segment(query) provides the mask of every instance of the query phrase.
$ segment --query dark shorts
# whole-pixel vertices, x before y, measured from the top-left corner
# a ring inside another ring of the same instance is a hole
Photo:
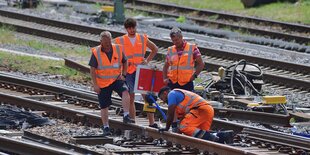
[[[110,105],[112,104],[111,96],[113,91],[117,92],[120,97],[122,97],[122,94],[123,92],[128,90],[128,88],[124,81],[120,80],[117,80],[109,86],[104,88],[101,88],[100,94],[98,94],[98,98],[100,107],[102,109],[106,108]]]
[[[136,74],[136,72],[131,73],[133,74],[127,74],[126,77],[126,82],[129,89],[129,93],[134,93],[134,89]]]
[[[180,86],[178,82],[174,83],[172,83],[169,79],[168,88],[169,86],[171,90],[177,88],[186,90],[191,91],[195,90],[194,89],[193,81],[189,82],[182,86]]]

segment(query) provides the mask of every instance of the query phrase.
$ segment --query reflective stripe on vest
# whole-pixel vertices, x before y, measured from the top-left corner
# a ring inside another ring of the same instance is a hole
[[[118,64],[114,66],[113,65],[111,66],[104,66],[102,62],[102,58],[100,56],[101,48],[100,50],[101,46],[98,46],[96,50],[98,58],[98,63],[97,70],[112,69],[116,69],[120,67],[119,65],[121,64],[121,60],[119,59]],[[120,47],[118,46],[116,46],[116,51],[119,57],[120,58]]]
[[[95,74],[97,83],[100,88],[104,88],[110,86],[113,82],[117,80],[117,78],[121,73],[122,69],[122,65],[121,62],[123,57],[122,56],[122,46],[116,44],[112,44],[112,57],[110,60],[106,53],[101,51],[101,47],[100,45],[91,49],[93,54],[96,58],[98,65],[95,70],[96,76]]]
[[[174,46],[169,47],[168,50],[167,54],[169,55],[170,59],[168,63],[170,64],[168,75],[169,79],[174,83],[178,82],[179,85],[182,86],[189,82],[191,78],[195,68],[194,67],[193,50],[194,50],[196,46],[188,43],[186,43],[183,53],[180,56],[178,55],[176,47]]]
[[[176,69],[181,70],[187,70],[192,69],[192,67],[190,63],[191,62],[191,58],[193,55],[193,50],[192,52],[193,48],[193,45],[191,45],[190,44],[189,49],[188,51],[183,51],[184,53],[188,53],[188,59],[186,64],[187,64],[186,66],[182,66],[172,65],[170,66],[170,70],[178,70]],[[172,50],[172,46],[170,49],[169,47],[169,56],[171,56],[172,58],[172,56],[177,54],[177,52],[173,52]]]
[[[125,35],[120,37],[116,39],[116,42],[122,45],[123,45],[124,51],[125,54],[128,59],[128,65],[127,72],[130,74],[134,73],[136,70],[136,66],[141,64],[144,58],[146,49],[146,39],[144,36],[144,35],[136,33],[136,40],[135,44],[132,45],[132,44],[128,35]]]
[[[142,45],[141,53],[139,54],[140,53],[135,53],[138,51],[134,51],[136,52],[132,54],[134,55],[131,55],[125,56],[129,59],[136,57],[140,57],[144,58],[144,53],[145,49],[144,42],[144,36],[140,34],[137,36],[139,36],[141,41]],[[126,36],[123,36],[119,38],[120,40],[120,44],[123,45],[124,45],[124,37]],[[137,37],[136,40],[137,42]]]
[[[190,113],[188,112],[193,108],[195,108],[199,106],[199,104],[203,103],[205,100],[201,97],[198,95],[191,92],[179,89],[173,89],[181,92],[184,94],[184,99],[181,103],[177,105],[177,109],[178,108],[184,112],[184,114]],[[186,98],[190,98],[185,105],[183,104],[182,106],[182,104]],[[196,99],[199,99],[194,103],[193,105],[193,101]]]
[[[197,98],[196,96],[192,96],[190,93],[184,92],[183,92],[185,96],[190,96],[190,100],[187,102],[185,106],[184,106],[180,104],[178,104],[178,107],[184,110],[186,115],[188,112],[189,114],[190,108],[191,103],[192,105],[193,100]],[[191,108],[197,107],[198,104],[204,101],[205,100],[201,98],[201,99],[198,100]]]

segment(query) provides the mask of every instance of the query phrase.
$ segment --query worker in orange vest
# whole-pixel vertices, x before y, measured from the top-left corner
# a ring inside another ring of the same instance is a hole
[[[189,136],[222,143],[232,143],[232,131],[229,131],[214,133],[209,132],[213,120],[214,114],[214,110],[212,106],[205,100],[200,96],[190,91],[179,89],[170,90],[170,87],[166,86],[161,88],[157,96],[166,103],[168,104],[167,120],[165,128],[159,129],[160,132],[169,130],[170,126],[176,126],[176,124],[172,123],[176,116],[178,120],[180,120],[179,128],[179,132]]]
[[[166,57],[165,63],[163,69],[163,77],[164,83],[168,85],[172,89],[177,88],[184,89],[192,92],[194,88],[193,81],[200,73],[204,67],[204,63],[201,57],[201,54],[199,50],[196,45],[189,43],[183,39],[182,31],[179,28],[175,27],[170,31],[170,37],[174,45],[169,47],[168,46],[168,51]],[[197,65],[195,69],[195,61]]]
[[[104,136],[111,135],[108,120],[108,108],[112,103],[111,96],[113,91],[117,92],[122,98],[122,104],[124,112],[123,121],[125,123],[134,123],[134,121],[129,115],[129,97],[128,88],[124,81],[126,77],[127,71],[127,59],[123,52],[123,47],[120,45],[112,44],[112,38],[111,33],[107,31],[103,31],[100,35],[100,39],[101,45],[91,48],[92,54],[89,64],[91,68],[90,72],[93,84],[94,91],[98,94],[98,98],[101,110],[101,117],[103,125],[102,128]]]
[[[135,77],[137,65],[147,65],[153,58],[156,54],[158,50],[158,48],[153,42],[149,40],[146,34],[140,34],[136,32],[136,28],[137,24],[136,20],[132,18],[127,18],[124,23],[124,26],[127,32],[128,33],[124,35],[115,39],[115,43],[122,45],[123,45],[124,49],[124,52],[128,59],[128,67],[127,71],[126,82],[129,88],[130,98],[130,115],[134,120],[136,115],[136,111],[134,101],[135,100],[134,87],[136,77]],[[157,124],[155,122],[154,117],[154,113],[147,113],[150,127],[157,127]],[[151,51],[151,52],[147,58],[145,58],[146,50],[148,47]],[[145,98],[145,95],[143,95],[143,98]]]

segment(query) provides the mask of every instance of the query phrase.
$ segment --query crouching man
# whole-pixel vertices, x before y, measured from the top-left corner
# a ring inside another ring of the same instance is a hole
[[[224,143],[224,141],[227,143],[231,143],[227,141],[228,137],[232,137],[232,132],[222,132],[213,134],[209,131],[213,120],[214,114],[214,110],[212,106],[205,100],[200,96],[192,92],[186,90],[180,89],[176,89],[172,90],[168,87],[162,87],[157,96],[166,103],[168,104],[168,108],[167,117],[166,127],[158,130],[163,131],[168,131],[171,125],[174,124],[172,128],[176,128],[175,122],[173,123],[174,120],[177,120],[173,117],[177,117],[178,120],[180,120],[179,128],[179,132],[189,136],[191,136],[202,139]]]

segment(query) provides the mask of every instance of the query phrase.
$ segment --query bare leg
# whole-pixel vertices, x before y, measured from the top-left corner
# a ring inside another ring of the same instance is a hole
[[[149,125],[153,125],[155,123],[154,114],[155,113],[147,113],[147,116],[149,120]]]
[[[124,111],[125,112],[129,112],[130,110],[130,102],[128,102],[130,98],[128,91],[123,91],[122,94],[122,104]]]
[[[134,100],[135,102],[135,94],[134,93],[130,93],[130,100],[129,115],[130,117],[135,120],[136,116],[136,110]]]
[[[107,108],[101,109],[101,119],[104,126],[108,125],[109,121],[108,123],[108,106]]]

